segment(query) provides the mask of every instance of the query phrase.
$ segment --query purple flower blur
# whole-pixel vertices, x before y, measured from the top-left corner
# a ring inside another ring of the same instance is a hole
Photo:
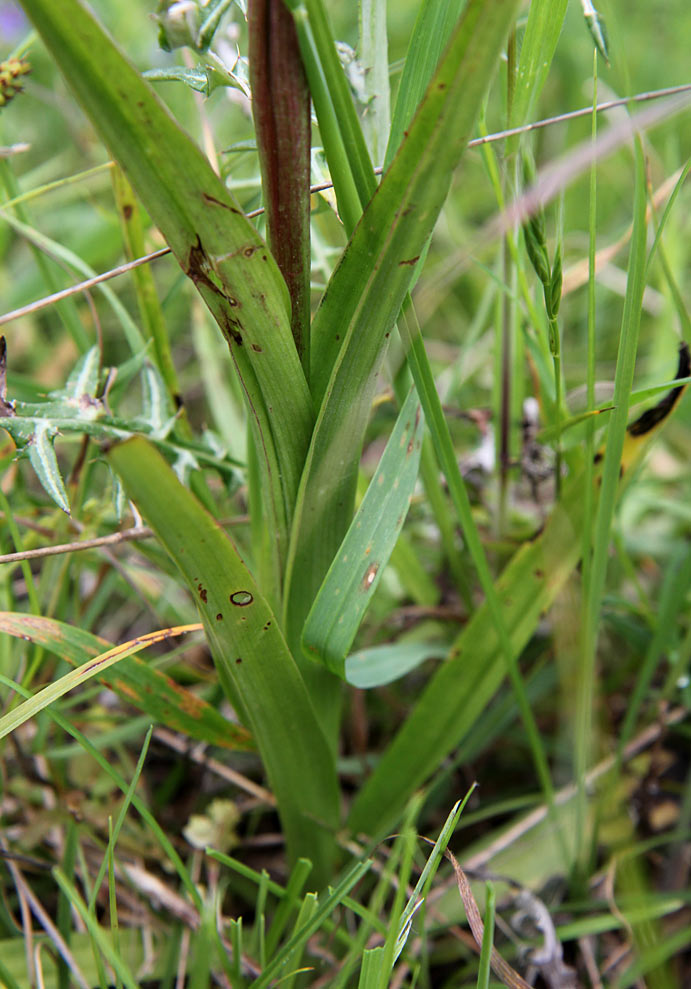
[[[9,0],[3,0],[0,3],[0,38],[4,46],[6,45],[11,46],[23,36],[29,30],[29,24],[22,10],[14,3]]]

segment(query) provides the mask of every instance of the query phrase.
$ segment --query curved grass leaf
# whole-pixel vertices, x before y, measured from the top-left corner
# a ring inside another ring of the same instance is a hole
[[[83,107],[173,251],[184,272],[191,278],[224,333],[245,394],[260,456],[268,521],[275,535],[275,567],[280,573],[292,511],[313,421],[311,398],[290,330],[288,298],[285,283],[268,248],[210,164],[145,81],[79,0],[23,0],[23,5]]]
[[[325,664],[332,672],[345,677],[345,659],[393,549],[404,522],[417,478],[424,425],[416,392],[412,390],[403,406],[368,489],[319,591],[304,627],[302,642],[306,655]]]
[[[333,833],[339,822],[339,798],[334,761],[303,681],[275,617],[232,542],[188,490],[182,486],[162,456],[146,441],[138,438],[111,448],[107,458],[120,476],[128,494],[181,571],[197,603],[223,688],[255,739],[278,804],[291,858],[308,857],[314,862],[317,883],[324,883],[330,874],[330,862],[335,849]]]
[[[412,792],[430,775],[469,732],[502,683],[506,674],[506,664],[491,611],[485,602],[476,612],[456,640],[446,660],[429,682],[416,706],[354,801],[348,823],[354,831],[378,834],[394,821]],[[582,549],[581,530],[583,505],[582,478],[576,478],[566,489],[563,497],[538,539],[522,547],[504,570],[496,585],[514,655],[518,656],[533,633],[543,613],[551,604],[578,562]]]
[[[117,669],[108,676],[99,676],[107,686],[128,703],[138,708],[157,722],[190,738],[214,745],[235,749],[254,748],[250,735],[243,727],[228,721],[211,705],[138,657],[131,656],[122,660]],[[79,665],[113,647],[107,641],[86,631],[56,620],[22,613],[0,612],[0,631],[22,639],[28,639],[61,657],[73,665]]]
[[[174,627],[145,634],[134,639],[111,648],[88,660],[79,667],[47,686],[0,718],[0,738],[4,737],[68,692],[117,663],[152,644],[192,631],[198,630],[199,626],[195,624]]]

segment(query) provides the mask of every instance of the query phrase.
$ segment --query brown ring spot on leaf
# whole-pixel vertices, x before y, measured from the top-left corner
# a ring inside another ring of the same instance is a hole
[[[362,585],[363,590],[368,591],[371,587],[375,579],[379,569],[379,563],[373,563],[367,569],[363,578]]]

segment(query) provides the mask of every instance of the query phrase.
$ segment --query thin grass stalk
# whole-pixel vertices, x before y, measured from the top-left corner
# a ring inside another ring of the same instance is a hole
[[[493,884],[488,880],[485,885],[486,899],[484,918],[484,926],[477,982],[477,989],[489,989],[489,983],[491,972],[491,958],[494,941],[496,894]]]
[[[544,747],[526,693],[500,603],[479,534],[475,525],[467,489],[458,466],[448,426],[426,356],[420,330],[413,307],[409,306],[405,310],[399,324],[413,376],[440,465],[447,479],[450,494],[460,522],[470,555],[479,577],[495,626],[507,672],[510,678],[527,735],[536,770],[550,813],[554,813],[554,791]],[[558,834],[563,838],[555,817]]]
[[[589,183],[589,242],[588,257],[589,271],[588,288],[586,377],[587,399],[587,409],[591,412],[595,407],[596,324],[596,258],[597,236],[597,166],[594,160],[590,168]],[[584,493],[584,514],[582,572],[582,606],[584,609],[591,578],[592,559],[591,554],[591,540],[594,505],[594,454],[595,419],[591,417],[586,422]],[[597,137],[597,113],[598,52],[594,47],[593,56],[593,108],[591,122],[591,138],[594,145]],[[592,695],[592,685],[587,690]]]
[[[635,137],[635,158],[634,220],[627,283],[615,379],[614,408],[609,422],[600,493],[595,518],[590,579],[586,594],[581,636],[579,669],[580,673],[576,703],[576,727],[574,771],[578,787],[576,836],[577,840],[577,861],[581,870],[585,870],[590,846],[586,820],[587,799],[586,772],[594,752],[593,725],[595,670],[599,615],[605,585],[610,538],[619,481],[620,465],[627,425],[629,397],[632,389],[645,278],[646,190],[644,158],[640,138]]]
[[[74,342],[79,352],[86,352],[91,343],[88,335],[82,324],[76,305],[73,301],[67,299],[59,302],[56,307],[63,326]],[[0,158],[0,178],[10,199],[16,201],[13,206],[14,214],[22,222],[30,226],[30,219],[26,211],[19,201],[19,188],[13,171],[10,162],[5,159]],[[30,242],[30,247],[37,267],[49,292],[53,293],[59,290],[59,284],[53,268],[42,252],[37,246]],[[2,139],[0,131],[0,144]]]
[[[141,323],[152,342],[157,366],[167,387],[173,407],[178,411],[178,430],[184,422],[183,435],[191,439],[191,431],[184,411],[179,383],[171,352],[170,342],[152,271],[147,267],[138,267],[131,271]],[[127,260],[132,261],[145,253],[144,234],[140,207],[130,184],[119,166],[115,163],[111,170],[113,189],[121,227]]]

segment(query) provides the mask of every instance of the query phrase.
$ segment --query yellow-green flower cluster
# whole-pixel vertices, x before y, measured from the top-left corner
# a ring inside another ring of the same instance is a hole
[[[4,61],[0,62],[0,108],[5,106],[18,93],[22,90],[22,77],[28,74],[31,70],[30,64],[24,59],[12,57]]]

